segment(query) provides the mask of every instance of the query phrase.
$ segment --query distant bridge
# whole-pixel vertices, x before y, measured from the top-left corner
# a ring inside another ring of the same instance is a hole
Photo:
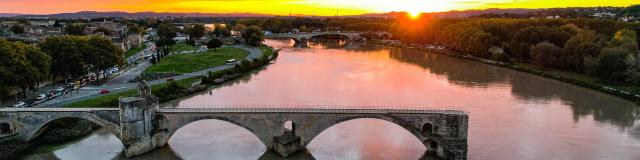
[[[319,36],[323,36],[330,35],[339,36],[343,37],[348,40],[357,40],[361,38],[363,34],[366,34],[363,32],[340,32],[334,31],[336,32],[309,32],[311,33],[304,32],[288,34],[278,34],[268,35],[265,37],[270,38],[288,38],[293,39],[296,43],[305,42],[315,37]],[[372,32],[372,34],[375,34],[380,37],[391,37],[391,34],[387,32]]]
[[[125,156],[132,157],[143,154],[166,145],[170,137],[182,127],[196,121],[208,119],[217,119],[235,124],[252,132],[270,149],[274,149],[274,137],[283,135],[286,130],[283,124],[290,122],[295,134],[300,137],[300,150],[304,150],[309,143],[320,133],[330,127],[345,121],[362,118],[371,118],[383,120],[397,124],[411,133],[426,146],[427,150],[445,159],[466,159],[467,153],[467,140],[468,116],[465,112],[454,110],[435,110],[403,107],[398,108],[321,106],[274,106],[278,108],[264,108],[264,106],[243,106],[220,108],[216,106],[201,108],[159,108],[157,103],[148,104],[148,99],[136,97],[121,98],[119,108],[0,108],[0,125],[3,136],[18,138],[24,141],[32,140],[45,130],[46,126],[53,121],[63,118],[80,118],[96,123],[115,135],[121,140],[125,147]]]

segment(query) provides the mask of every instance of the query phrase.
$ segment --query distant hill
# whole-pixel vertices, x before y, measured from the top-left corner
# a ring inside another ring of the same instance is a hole
[[[172,13],[164,12],[160,13],[156,12],[136,12],[132,13],[115,11],[117,12],[107,12],[85,11],[80,12],[70,13],[64,13],[44,15],[36,15],[32,14],[28,15],[21,15],[17,17],[44,17],[65,19],[88,18],[113,17],[147,18],[152,17],[273,17],[274,15],[267,14],[245,13],[199,13],[195,12],[189,13]]]
[[[269,14],[247,13],[200,13],[196,12],[184,13],[158,12],[133,12],[133,13],[117,11],[109,12],[85,11],[70,13],[63,13],[43,15],[31,14],[22,14],[0,13],[0,17],[13,17],[13,16],[25,18],[26,17],[45,17],[63,19],[91,18],[112,17],[146,18],[153,17],[273,17],[277,15]],[[490,13],[501,14],[507,13],[516,14],[528,13],[534,11],[541,10],[539,9],[486,9],[484,10],[475,10],[457,11],[441,12],[431,13],[443,17],[467,17]],[[390,12],[388,13],[372,13],[359,15],[341,16],[342,17],[379,17],[377,18],[393,17],[402,12]],[[297,14],[296,16],[303,17],[309,15],[301,15]]]
[[[483,10],[472,10],[456,11],[438,12],[428,13],[430,14],[445,18],[452,18],[469,17],[481,15],[486,14],[524,14],[537,11],[544,10],[542,9],[485,9]],[[390,12],[388,13],[372,13],[359,15],[349,16],[343,16],[346,17],[375,17],[379,18],[394,17],[398,15],[399,14],[403,14],[407,12]]]
[[[11,13],[0,13],[0,17],[12,17],[20,15],[21,14]]]

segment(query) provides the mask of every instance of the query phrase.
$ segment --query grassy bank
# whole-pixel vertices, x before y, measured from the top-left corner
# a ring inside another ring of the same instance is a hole
[[[155,65],[148,68],[143,72],[147,73],[169,72],[176,73],[190,73],[225,64],[227,60],[232,59],[236,59],[240,60],[245,58],[250,52],[237,48],[225,47],[214,50],[210,50],[203,53],[183,54],[179,54],[168,56],[164,58],[159,62]]]
[[[118,97],[128,97],[135,96],[138,92],[135,90],[129,90],[127,91],[121,92],[104,95],[94,97],[80,101],[74,102],[66,105],[63,107],[70,108],[96,107],[111,107],[118,106]],[[179,80],[175,80],[176,83],[182,86],[188,86],[200,80],[200,77],[193,77]],[[152,92],[155,96],[162,90],[168,88],[170,83],[165,83],[152,86]],[[164,97],[159,97],[161,101],[169,101]]]
[[[266,45],[261,45],[259,48],[263,54],[264,55],[268,57],[272,56],[274,51],[273,50],[272,48]]]
[[[171,47],[171,52],[176,52],[189,51],[193,51],[197,49],[196,47],[190,45],[185,42],[179,42],[175,44]]]
[[[588,88],[619,97],[632,101],[636,103],[640,103],[640,86],[636,86],[631,84],[626,84],[622,83],[618,84],[613,84],[602,82],[598,78],[585,74],[573,72],[549,69],[540,69],[540,68],[529,64],[521,63],[505,63],[487,59],[480,58],[463,54],[461,53],[449,50],[443,50],[420,48],[412,47],[399,44],[391,45],[386,44],[380,41],[370,41],[370,43],[375,44],[394,47],[424,51],[426,52],[442,54],[454,57],[477,61],[483,63],[512,69],[548,78],[553,79],[583,87]]]
[[[139,52],[145,49],[146,47],[147,49],[147,45],[144,42],[140,47],[134,48],[131,49],[124,53],[124,57],[125,59],[130,57]]]

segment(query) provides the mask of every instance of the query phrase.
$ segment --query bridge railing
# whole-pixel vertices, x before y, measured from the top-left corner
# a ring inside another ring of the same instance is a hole
[[[120,109],[116,108],[0,108],[0,112],[82,112],[101,111],[117,111]]]
[[[467,114],[470,113],[461,108],[455,107],[433,107],[411,106],[354,106],[332,105],[180,105],[176,106],[166,106],[159,109],[159,112],[195,112],[193,113],[202,112],[225,112],[229,113],[236,112],[277,112],[300,113],[308,112],[325,113],[433,113],[456,114]]]

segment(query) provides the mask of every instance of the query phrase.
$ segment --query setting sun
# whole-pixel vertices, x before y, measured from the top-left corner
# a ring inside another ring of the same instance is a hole
[[[416,19],[419,18],[422,13],[423,12],[407,12],[410,18],[411,17],[412,19]]]

